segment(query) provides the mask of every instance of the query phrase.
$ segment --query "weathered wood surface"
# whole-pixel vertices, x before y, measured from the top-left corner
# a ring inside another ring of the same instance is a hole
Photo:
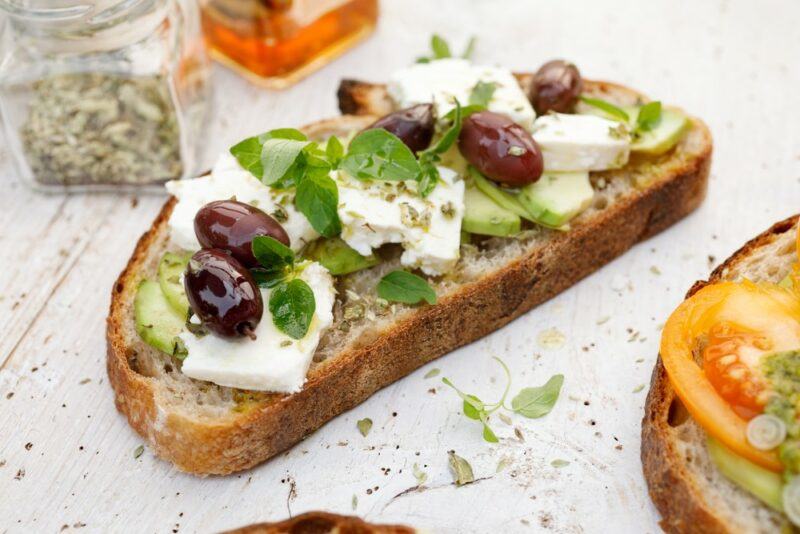
[[[0,147],[0,506],[0,532],[55,532],[61,530],[167,532],[208,532],[314,509],[359,514],[369,520],[398,521],[443,532],[548,530],[558,532],[655,532],[658,518],[648,499],[639,461],[639,422],[662,323],[692,282],[754,234],[800,209],[800,68],[799,3],[790,0],[554,2],[550,0],[462,1],[386,0],[379,32],[360,48],[286,92],[270,92],[254,87],[221,68],[215,68],[215,109],[205,161],[210,165],[219,151],[246,135],[277,126],[297,125],[336,113],[335,89],[341,76],[380,80],[424,51],[429,34],[439,32],[460,46],[470,34],[478,34],[477,60],[529,71],[553,56],[572,59],[588,77],[619,81],[702,116],[713,129],[716,145],[709,200],[697,213],[501,331],[440,360],[383,391],[358,408],[335,420],[281,457],[239,476],[201,479],[179,473],[147,452],[134,460],[134,450],[142,443],[114,408],[105,373],[104,323],[112,282],[165,198],[154,196],[45,196],[31,192],[15,180],[8,153]],[[513,428],[495,420],[500,444],[484,444],[475,425],[460,416],[458,398],[435,378],[423,378],[433,368],[487,400],[501,393],[503,376],[491,356],[502,356],[514,373],[514,388],[540,384],[557,371],[566,375],[563,397],[550,415],[537,421],[514,417]],[[449,449],[470,460],[480,482],[456,489],[446,463]],[[540,344],[540,332],[554,328],[566,335],[563,346],[547,349]],[[355,422],[369,416],[376,423],[368,437],[359,435]],[[414,463],[428,475],[425,487],[415,491]],[[566,467],[552,467],[555,458],[570,461]]]

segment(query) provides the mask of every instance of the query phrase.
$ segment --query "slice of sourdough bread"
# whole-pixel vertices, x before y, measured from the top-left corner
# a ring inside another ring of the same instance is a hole
[[[782,515],[765,506],[757,499],[727,480],[713,465],[706,448],[706,434],[692,419],[674,392],[662,363],[659,357],[653,373],[642,425],[641,458],[651,497],[662,516],[661,526],[666,532],[683,533],[745,533],[778,532],[786,522]],[[688,293],[687,298],[708,284],[723,280],[779,281],[787,275],[796,259],[795,245],[799,217],[795,216],[779,223],[749,242],[714,271],[708,281],[697,282]]]
[[[347,516],[324,512],[308,512],[279,522],[261,523],[238,528],[227,532],[224,534],[413,534],[417,530],[401,525],[388,525],[368,523],[355,516]]]
[[[355,406],[380,389],[438,357],[494,331],[577,282],[639,242],[670,226],[697,207],[705,196],[712,150],[711,134],[702,122],[693,118],[692,127],[672,152],[655,158],[633,158],[624,169],[591,174],[596,193],[593,205],[573,221],[571,229],[565,233],[537,227],[515,238],[494,238],[463,246],[455,272],[431,281],[440,299],[438,305],[415,307],[396,305],[386,308],[376,303],[375,286],[384,274],[400,267],[398,251],[381,251],[386,261],[373,268],[338,279],[333,327],[323,336],[302,391],[291,395],[246,392],[190,379],[180,372],[180,362],[146,345],[134,331],[133,303],[139,281],[154,277],[160,256],[170,247],[167,221],[176,201],[170,198],[148,232],[140,239],[129,262],[113,288],[107,327],[108,352],[107,365],[117,407],[160,457],[173,462],[179,469],[198,474],[226,474],[254,466],[291,446],[335,416]],[[357,116],[349,115],[319,122],[304,128],[309,137],[320,138],[364,128],[377,118],[373,115]],[[625,105],[644,99],[638,93],[615,85],[589,82],[587,89],[593,94]]]

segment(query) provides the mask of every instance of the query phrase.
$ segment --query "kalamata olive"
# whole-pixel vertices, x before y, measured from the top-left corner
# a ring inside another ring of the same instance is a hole
[[[273,218],[254,206],[233,200],[224,200],[211,202],[203,206],[197,213],[194,220],[194,227],[197,238],[203,248],[213,248],[226,250],[243,265],[248,268],[258,267],[258,263],[252,252],[252,241],[255,236],[270,236],[287,246],[290,245],[289,237],[281,225]]]
[[[202,249],[193,255],[188,264],[184,279],[184,286],[189,303],[193,312],[209,330],[223,337],[232,337],[248,336],[254,339],[254,332],[263,315],[263,303],[260,291],[249,271],[238,261],[227,252],[219,249]]]
[[[460,151],[467,161],[475,167],[489,179],[508,186],[519,187],[535,182],[540,178],[543,170],[543,158],[540,150],[529,132],[504,115],[482,110],[464,119],[458,142]]]
[[[553,60],[544,64],[535,74],[530,93],[530,99],[537,113],[541,115],[551,111],[565,113],[572,111],[583,88],[583,82],[579,71],[574,64],[561,60]]]
[[[434,131],[434,118],[431,104],[421,104],[388,114],[365,129],[372,129],[383,128],[401,139],[405,145],[415,153],[429,147]]]

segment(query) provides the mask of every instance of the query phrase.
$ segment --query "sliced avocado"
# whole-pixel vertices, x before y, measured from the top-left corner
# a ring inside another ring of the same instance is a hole
[[[594,191],[589,180],[589,173],[585,171],[577,172],[545,172],[538,181],[522,188],[519,197],[519,201],[536,219],[549,226],[560,227],[587,208],[591,203],[594,195]]]
[[[183,346],[177,335],[184,329],[186,318],[179,314],[168,302],[158,283],[154,281],[144,280],[138,287],[134,302],[134,308],[135,328],[142,340],[153,347],[168,354],[180,357]]]
[[[188,317],[189,304],[181,278],[181,276],[185,271],[191,254],[179,254],[166,252],[159,263],[158,272],[158,282],[165,298],[173,308],[177,312],[183,317]]]
[[[494,184],[474,168],[470,166],[469,173],[478,189],[501,207],[516,214],[521,217],[532,222],[537,222],[527,210],[523,206],[516,195],[503,190]]]
[[[659,155],[665,153],[674,147],[691,125],[690,119],[676,109],[662,107],[661,114],[661,121],[650,131],[636,133],[636,137],[631,145],[631,151],[651,155]],[[640,106],[621,106],[622,110],[626,112],[629,118],[628,125],[632,131],[636,131],[636,127]],[[588,107],[581,113],[586,114],[597,115],[610,120],[622,121],[619,117],[614,116],[594,107]]]
[[[520,231],[521,223],[519,215],[501,207],[477,188],[468,186],[465,192],[465,212],[461,228],[467,232],[474,234],[503,237],[514,235]]]
[[[790,289],[793,287],[793,283],[792,279],[790,275],[787,275],[786,277],[781,280],[778,284],[779,287]]]
[[[380,259],[376,255],[363,256],[350,247],[340,238],[331,238],[327,239],[320,239],[310,245],[304,254],[306,258],[316,261],[323,265],[333,276],[347,274],[371,267],[379,263]]]
[[[735,454],[722,444],[713,438],[707,438],[707,448],[712,461],[722,474],[743,489],[749,492],[766,504],[777,511],[783,512],[782,499],[783,481],[781,475],[768,470],[749,461]]]
[[[690,121],[685,115],[673,109],[663,108],[661,114],[661,120],[651,131],[638,132],[631,146],[631,151],[653,155],[659,155],[665,153],[674,147],[690,126]],[[638,115],[638,107],[628,112],[631,117],[632,124],[634,124]]]

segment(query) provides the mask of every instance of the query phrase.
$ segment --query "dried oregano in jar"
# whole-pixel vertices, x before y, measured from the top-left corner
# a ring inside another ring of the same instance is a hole
[[[49,77],[34,82],[27,120],[22,125],[20,135],[25,156],[37,181],[46,184],[79,185],[86,184],[130,184],[149,183],[179,178],[183,172],[180,154],[180,139],[177,116],[168,91],[168,85],[161,76],[128,76],[94,73],[74,73]]]
[[[0,0],[0,49],[0,115],[18,178],[37,190],[53,192],[82,191],[144,191],[163,192],[163,181],[192,177],[197,172],[208,114],[210,65],[201,32],[197,2],[178,0],[109,0],[65,3],[46,0],[19,3]]]

